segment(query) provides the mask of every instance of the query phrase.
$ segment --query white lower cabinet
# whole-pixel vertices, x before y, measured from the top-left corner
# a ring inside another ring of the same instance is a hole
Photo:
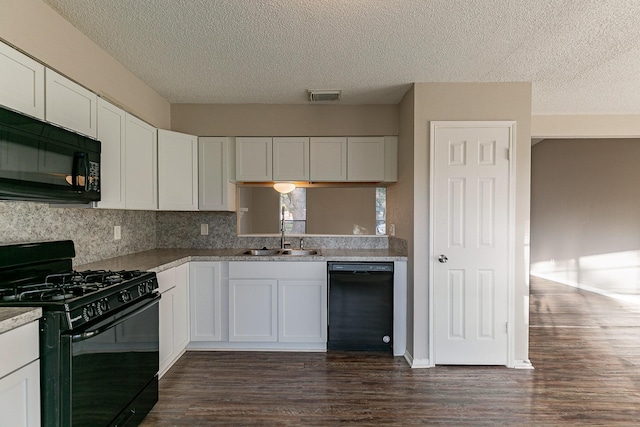
[[[276,343],[284,349],[290,344],[299,344],[300,349],[305,348],[305,344],[319,344],[326,347],[327,331],[327,275],[325,262],[229,262],[229,342]],[[317,349],[315,345],[309,349]]]
[[[189,341],[189,299],[188,295],[189,289],[189,264],[184,264],[177,267],[161,272],[157,274],[160,291],[162,295],[159,306],[159,354],[160,363],[159,374],[160,378],[184,352]]]
[[[223,311],[226,313],[226,307],[223,307],[222,300],[221,269],[229,263],[223,262],[190,262],[190,320],[191,342],[214,342],[223,340],[223,330],[222,325]]]
[[[252,350],[326,350],[327,332],[327,283],[326,262],[252,261],[232,261],[228,262],[191,262],[190,279],[191,340],[189,349]]]
[[[0,412],[2,416],[1,426],[32,427],[40,426],[40,382],[38,321],[35,321],[19,327],[10,331],[0,334],[0,346],[3,350],[0,354]]]
[[[278,281],[273,279],[229,279],[229,341],[250,342],[278,342],[277,320],[278,312],[277,299]]]
[[[284,280],[278,281],[278,332],[279,342],[309,342],[313,343],[326,342],[327,338],[327,280]]]

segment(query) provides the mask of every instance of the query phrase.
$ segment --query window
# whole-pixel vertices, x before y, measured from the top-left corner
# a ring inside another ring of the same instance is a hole
[[[279,218],[281,220],[282,207],[284,207],[285,232],[296,234],[307,234],[307,188],[297,188],[289,193],[280,195]],[[375,189],[375,235],[386,235],[386,188],[379,187]],[[327,203],[325,198],[322,203],[324,206],[323,215],[327,217],[331,217],[332,211],[341,211],[342,203],[337,202],[335,206],[331,207],[331,203]],[[368,227],[364,227],[358,224],[349,225],[353,230],[353,234],[374,234]],[[310,230],[310,234],[320,234],[315,230]],[[336,200],[339,200],[335,194]]]
[[[301,234],[306,234],[306,188],[297,188],[286,194],[280,194],[280,211],[281,213],[284,206],[285,233]]]

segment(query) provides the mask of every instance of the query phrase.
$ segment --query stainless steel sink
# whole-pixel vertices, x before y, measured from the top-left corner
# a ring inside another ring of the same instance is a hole
[[[296,256],[315,255],[319,255],[319,251],[318,250],[310,249],[284,249],[286,250],[281,250],[281,254],[284,255]]]
[[[269,249],[264,248],[260,249],[245,249],[238,255],[259,256],[306,256],[321,255],[321,251],[314,249]]]
[[[249,249],[247,250],[246,250],[241,253],[242,255],[263,256],[275,256],[280,254],[280,250],[276,249]]]

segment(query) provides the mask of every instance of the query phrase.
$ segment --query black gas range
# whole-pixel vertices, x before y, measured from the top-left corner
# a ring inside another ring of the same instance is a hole
[[[0,307],[32,306],[42,308],[43,316],[40,320],[40,348],[42,419],[42,426],[69,426],[138,425],[157,400],[157,378],[159,358],[158,304],[160,297],[155,273],[136,271],[74,271],[71,264],[75,251],[72,240],[20,244],[0,245]]]

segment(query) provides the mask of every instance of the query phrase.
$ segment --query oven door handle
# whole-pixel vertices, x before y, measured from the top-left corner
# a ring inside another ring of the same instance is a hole
[[[161,294],[153,292],[145,295],[143,298],[150,298],[152,299],[135,310],[127,314],[101,326],[95,329],[72,335],[72,342],[80,342],[96,336],[121,323],[147,309],[157,302],[161,298]]]

